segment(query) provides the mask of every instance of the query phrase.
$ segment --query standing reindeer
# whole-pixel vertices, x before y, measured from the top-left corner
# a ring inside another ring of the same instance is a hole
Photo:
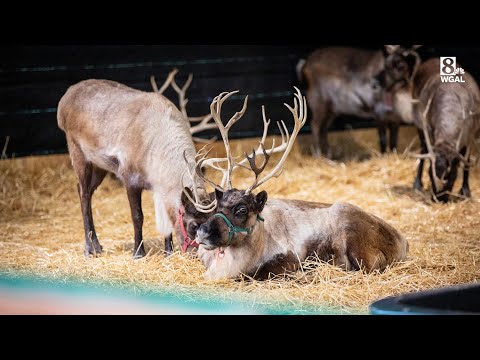
[[[410,110],[402,108],[406,106],[412,108],[409,102],[404,102],[404,95],[396,94],[409,85],[420,60],[418,55],[414,50],[419,46],[415,45],[412,49],[403,48],[398,45],[386,45],[386,55],[381,51],[376,51],[345,47],[333,47],[317,49],[305,60],[300,60],[297,65],[297,74],[300,82],[306,82],[308,104],[312,111],[312,133],[314,145],[314,155],[332,157],[328,142],[328,129],[335,118],[341,114],[352,115],[365,118],[373,118],[377,120],[381,152],[385,153],[387,146],[386,129],[390,129],[390,150],[396,150],[399,124],[403,121],[411,122]],[[401,107],[395,110],[394,106]]]
[[[464,163],[463,182],[460,195],[464,197],[471,197],[468,178],[469,178],[469,155],[476,138],[480,135],[480,92],[477,84],[471,75],[466,71],[462,76],[465,82],[443,83],[439,75],[440,63],[438,57],[422,63],[414,79],[413,97],[419,100],[419,104],[415,107],[414,120],[417,127],[421,145],[421,153],[414,188],[421,191],[423,187],[422,180],[423,167],[425,157],[430,160],[429,174],[434,198],[442,202],[447,202],[457,176],[458,167],[460,163]]]
[[[59,102],[57,115],[58,125],[65,133],[73,168],[79,180],[78,185],[85,235],[85,255],[100,254],[102,250],[95,229],[92,215],[91,200],[94,191],[101,183],[108,172],[113,173],[125,184],[129,201],[134,229],[134,242],[133,257],[138,258],[145,256],[142,234],[143,218],[141,200],[142,190],[153,190],[157,228],[165,237],[165,249],[168,255],[172,249],[172,229],[180,203],[180,192],[182,188],[182,176],[185,170],[185,164],[182,155],[193,162],[195,158],[195,150],[183,103],[181,111],[170,101],[160,94],[133,89],[114,81],[92,79],[79,82],[68,89]],[[171,72],[162,88],[166,87],[174,80],[175,72]],[[203,190],[203,183],[187,185],[199,190]]]
[[[220,167],[217,159],[206,159],[207,153],[198,152],[199,158],[194,165],[194,171],[189,170],[193,182],[197,176],[215,188],[215,195],[211,197],[215,210],[204,211],[205,203],[196,202],[188,188],[184,189],[183,204],[186,212],[183,225],[189,236],[193,236],[195,228],[199,246],[198,255],[207,270],[205,276],[209,279],[234,278],[242,274],[265,280],[271,274],[278,274],[299,269],[306,258],[313,256],[325,261],[333,259],[334,263],[348,270],[366,270],[383,269],[394,262],[405,259],[408,249],[408,243],[393,227],[377,217],[367,213],[355,206],[340,202],[326,204],[295,200],[268,199],[267,193],[262,191],[254,196],[253,191],[270,179],[280,175],[285,161],[294,144],[295,139],[306,120],[306,102],[297,88],[293,108],[285,104],[292,114],[295,124],[291,135],[287,134],[282,157],[273,169],[264,177],[260,178],[268,163],[274,144],[271,149],[265,150],[263,137],[258,150],[245,158],[249,166],[234,162],[228,140],[228,131],[239,118],[235,116],[224,126],[220,117],[222,103],[234,93],[222,93],[212,101],[211,110],[225,144],[227,159],[226,169]],[[233,188],[231,178],[235,166],[248,168],[255,174],[255,181],[246,191]],[[207,178],[202,171],[202,165],[216,163],[212,168],[223,171],[224,176],[220,186]],[[263,154],[264,160],[261,166],[257,166],[255,157]],[[263,114],[266,135],[269,122]],[[196,217],[198,209],[202,214]]]

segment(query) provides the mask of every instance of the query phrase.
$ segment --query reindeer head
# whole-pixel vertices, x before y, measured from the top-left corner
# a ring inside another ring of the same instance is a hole
[[[197,232],[197,242],[207,250],[221,249],[220,253],[223,254],[222,248],[230,246],[243,246],[248,239],[252,240],[252,236],[259,222],[264,222],[260,214],[265,206],[268,196],[264,190],[254,196],[252,191],[273,177],[277,177],[282,173],[284,163],[293,146],[295,139],[306,120],[306,101],[297,88],[293,108],[286,104],[285,105],[293,115],[295,123],[293,131],[289,134],[284,122],[279,122],[278,124],[282,137],[282,142],[277,148],[274,141],[271,148],[266,150],[264,145],[270,121],[266,119],[264,107],[262,110],[264,130],[258,149],[253,151],[251,157],[245,152],[245,159],[239,162],[235,162],[231,154],[228,133],[232,125],[242,117],[245,111],[248,97],[244,100],[244,107],[231,118],[227,125],[223,125],[220,115],[223,102],[237,92],[223,93],[213,99],[211,106],[212,114],[222,136],[227,154],[227,158],[213,158],[207,159],[208,152],[202,150],[196,155],[199,159],[195,165],[195,174],[215,188],[215,199],[211,202],[216,205],[215,213],[205,222],[199,228]],[[247,190],[240,190],[232,187],[232,173],[237,167],[242,167],[252,171],[256,177],[253,183]],[[210,180],[203,174],[202,169],[206,164],[223,173],[222,183],[219,185]],[[283,152],[281,159],[273,169],[264,177],[260,178],[261,174],[267,166],[270,156],[273,152]],[[264,156],[264,160],[261,166],[256,166],[256,159],[258,155]],[[199,205],[190,196],[189,200],[191,200],[197,210]],[[220,167],[219,162],[227,162],[227,168]]]
[[[185,187],[181,197],[181,201],[182,205],[179,211],[178,223],[176,229],[176,237],[180,247],[183,252],[189,252],[195,249],[199,245],[194,240],[196,237],[197,231],[201,224],[205,223],[214,213],[213,211],[207,212],[199,211],[189,198],[194,198],[195,196],[189,187]],[[215,193],[212,192],[200,202],[204,205],[207,205],[215,199]],[[188,198],[186,194],[189,194]]]
[[[445,142],[442,142],[433,146],[434,159],[436,160],[430,163],[429,173],[435,198],[440,201],[447,202],[449,198],[448,194],[452,189],[457,176],[458,167],[461,157],[459,153],[455,148],[455,147]]]
[[[232,189],[224,192],[217,190],[215,192],[217,203],[216,213],[200,226],[197,232],[197,241],[208,250],[212,250],[216,248],[221,248],[231,246],[241,246],[247,236],[252,234],[258,221],[263,221],[260,215],[266,203],[268,197],[265,190],[256,195],[248,194],[243,190]]]
[[[380,82],[384,85],[384,87],[387,92],[394,93],[400,89],[407,87],[412,81],[421,60],[416,50],[422,45],[414,45],[410,48],[399,45],[385,45],[386,54],[385,61],[385,69],[381,76]]]

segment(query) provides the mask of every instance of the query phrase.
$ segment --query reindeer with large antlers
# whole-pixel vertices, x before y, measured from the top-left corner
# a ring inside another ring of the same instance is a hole
[[[197,228],[203,223],[207,221],[216,205],[216,200],[213,193],[209,194],[210,198],[205,197],[203,192],[199,194],[195,188],[192,189],[187,186],[182,193],[182,206],[179,212],[179,217],[176,226],[176,237],[183,252],[191,251],[199,246],[195,240]],[[187,172],[189,176],[189,183],[198,183],[198,177],[196,172],[207,166],[222,172],[223,176],[219,186],[222,190],[226,185],[231,174],[235,170],[246,165],[251,158],[247,157],[238,163],[231,161],[230,166],[230,172],[218,166],[218,163],[225,162],[230,158],[206,158],[207,152],[202,149],[197,153],[198,163],[198,167],[190,163],[185,159],[188,165]],[[258,148],[253,152],[252,156],[256,156],[262,154],[269,156],[274,153],[282,152],[286,149],[290,142],[290,136],[284,121],[276,122],[280,131],[282,141],[278,147],[273,145],[271,149],[265,150],[264,145],[268,132],[270,121],[266,118],[264,105],[262,107],[262,113],[264,124],[264,131]],[[212,111],[215,115],[222,134],[226,134],[230,126],[223,126],[216,109],[212,106]],[[224,136],[224,143],[226,148],[230,149],[228,136]],[[220,105],[230,96],[238,92],[238,91],[231,93],[223,98]],[[203,178],[215,188],[218,186],[207,178]],[[240,117],[246,109],[246,99],[242,110],[239,114]]]
[[[73,168],[78,177],[78,186],[85,233],[85,255],[98,254],[102,252],[102,247],[98,240],[93,221],[91,202],[94,191],[102,182],[107,172],[115,174],[126,186],[134,228],[134,258],[143,257],[145,253],[142,235],[143,217],[141,198],[144,189],[153,190],[157,228],[165,237],[165,251],[170,254],[172,247],[172,233],[177,213],[181,205],[182,177],[186,169],[185,159],[194,163],[196,150],[192,141],[191,130],[184,113],[186,102],[183,96],[182,112],[170,101],[161,94],[136,90],[114,81],[92,79],[79,82],[68,89],[59,102],[57,116],[59,127],[65,132]],[[199,193],[204,186],[203,182],[185,184]],[[170,74],[159,92],[163,92],[174,79],[175,71]]]
[[[313,256],[325,261],[333,260],[334,264],[341,266],[348,270],[361,269],[369,270],[382,269],[396,261],[405,259],[408,249],[408,243],[394,228],[382,220],[350,204],[339,202],[327,204],[296,200],[269,199],[265,190],[253,195],[254,190],[269,180],[280,175],[288,155],[292,149],[296,138],[306,119],[306,101],[297,88],[293,108],[285,104],[294,117],[294,128],[290,135],[284,126],[286,133],[282,145],[265,150],[265,136],[263,136],[259,148],[239,163],[235,162],[230,150],[228,132],[233,124],[238,121],[245,111],[247,102],[246,98],[242,110],[234,115],[225,126],[221,120],[220,115],[222,103],[234,93],[223,93],[216,97],[211,104],[211,111],[222,135],[227,154],[227,168],[221,168],[218,164],[221,159],[207,159],[207,152],[199,151],[194,171],[190,171],[191,181],[201,178],[216,189],[211,195],[211,206],[216,206],[214,211],[205,210],[206,204],[197,202],[189,189],[185,187],[182,202],[186,212],[182,225],[187,229],[187,235],[193,237],[196,229],[196,240],[199,244],[198,255],[207,269],[205,276],[209,279],[234,278],[242,274],[259,279],[266,279],[272,274],[279,274],[300,269],[305,258]],[[232,174],[237,167],[246,167],[256,175],[253,184],[245,190],[235,189],[232,184]],[[201,172],[202,166],[218,163],[212,169],[220,169],[224,174],[221,187]],[[278,152],[278,148],[284,150],[281,159],[265,176],[261,177],[267,166],[271,153]],[[256,156],[264,156],[263,164],[257,167]],[[262,111],[266,135],[269,122]]]
[[[200,132],[216,128],[216,123],[209,123],[213,116],[209,114],[203,116],[193,117],[188,116],[186,108],[188,101],[186,97],[186,93],[192,82],[193,78],[193,74],[190,73],[183,87],[178,86],[175,79],[175,75],[178,73],[178,69],[174,69],[169,74],[163,85],[159,89],[153,75],[149,78],[153,89],[155,93],[163,94],[170,84],[178,95],[179,109],[184,117],[187,121],[190,127],[190,132],[194,141],[200,143],[210,143],[216,140],[216,136],[210,139],[204,139],[193,135]],[[199,123],[196,125],[192,126],[191,123]]]
[[[420,158],[417,174],[414,184],[414,189],[423,190],[422,178],[424,159],[430,159],[429,175],[435,199],[447,203],[455,181],[460,163],[464,164],[463,182],[459,197],[471,197],[469,185],[470,152],[475,145],[475,140],[480,134],[480,91],[477,84],[471,75],[467,71],[462,75],[465,82],[443,83],[439,75],[440,63],[438,57],[422,63],[414,79],[413,97],[419,101],[415,109],[414,122],[418,129],[418,134],[420,139],[422,155],[416,156]]]

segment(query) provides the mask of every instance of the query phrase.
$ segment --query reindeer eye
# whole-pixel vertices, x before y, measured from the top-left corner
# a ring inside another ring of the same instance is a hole
[[[193,233],[196,232],[197,228],[198,230],[198,224],[195,222],[191,223],[189,225],[189,232]]]
[[[247,213],[247,208],[243,206],[239,208],[238,208],[236,212],[235,213],[236,216],[240,216],[248,214]]]

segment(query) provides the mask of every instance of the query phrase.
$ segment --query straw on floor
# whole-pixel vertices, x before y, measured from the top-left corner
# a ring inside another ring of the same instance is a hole
[[[130,285],[139,291],[158,291],[175,289],[194,300],[200,296],[207,298],[248,300],[253,306],[293,307],[298,313],[320,311],[328,306],[345,313],[365,313],[369,304],[382,297],[443,286],[478,281],[480,274],[480,173],[478,168],[473,169],[470,180],[473,199],[440,204],[430,201],[428,190],[423,193],[414,193],[412,186],[416,168],[415,160],[404,154],[418,148],[415,132],[410,126],[400,130],[400,144],[398,154],[378,155],[376,130],[360,130],[329,134],[337,161],[314,159],[309,154],[310,135],[300,136],[281,177],[271,180],[263,187],[271,197],[311,200],[323,202],[347,201],[384,219],[398,229],[411,244],[408,261],[393,266],[381,273],[347,272],[326,263],[307,263],[303,270],[293,275],[260,282],[251,280],[210,282],[202,279],[203,267],[197,259],[178,253],[166,259],[163,254],[163,240],[155,230],[153,204],[150,192],[144,192],[144,239],[148,256],[140,260],[132,260],[133,230],[125,190],[115,178],[108,177],[93,196],[93,212],[97,233],[106,253],[98,258],[84,258],[83,253],[83,229],[75,178],[68,155],[59,155],[1,160],[0,165],[0,270],[13,274],[33,273],[57,281],[64,281],[72,277],[85,281],[95,280],[110,284]],[[257,145],[257,139],[231,141],[234,153],[239,154]],[[242,170],[233,179],[238,189],[249,184],[248,174]],[[222,153],[222,143],[217,143],[211,155]],[[454,191],[459,189],[462,177],[460,171]],[[424,184],[429,188],[428,176],[424,174]],[[278,158],[276,154],[271,161],[273,165]]]

